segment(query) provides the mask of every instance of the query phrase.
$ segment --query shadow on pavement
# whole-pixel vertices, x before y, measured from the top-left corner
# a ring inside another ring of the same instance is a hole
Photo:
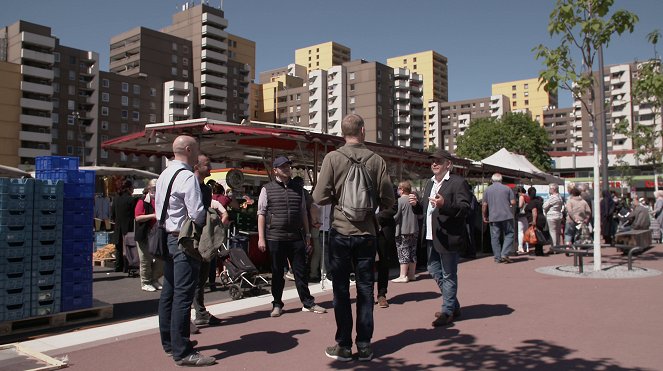
[[[285,352],[294,348],[299,344],[299,340],[295,336],[311,332],[307,329],[294,330],[284,333],[273,331],[258,332],[241,336],[239,339],[214,346],[198,347],[195,349],[203,351],[208,350],[216,350],[220,352],[214,356],[218,359],[225,359],[237,355],[255,352],[264,352],[270,354]],[[265,368],[270,368],[266,364]]]

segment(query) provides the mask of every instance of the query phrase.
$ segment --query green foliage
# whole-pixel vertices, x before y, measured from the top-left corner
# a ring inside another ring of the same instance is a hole
[[[539,74],[539,78],[546,91],[553,92],[559,88],[570,91],[576,99],[580,99],[585,108],[589,108],[593,103],[593,87],[595,82],[591,72],[594,65],[594,60],[599,49],[604,46],[608,46],[611,39],[614,34],[620,35],[625,32],[633,32],[635,24],[639,21],[636,14],[623,10],[618,10],[609,15],[614,0],[557,0],[556,5],[549,18],[548,31],[551,37],[556,36],[560,38],[560,44],[554,48],[549,48],[541,44],[532,49],[537,59],[542,59],[545,67]],[[581,57],[580,63],[574,62],[572,50],[579,52]],[[588,99],[581,99],[585,92],[589,93]]]
[[[457,138],[457,147],[456,152],[458,156],[478,160],[488,157],[502,148],[522,155],[543,171],[549,170],[551,166],[551,160],[546,151],[550,143],[548,136],[544,128],[526,114],[518,113],[508,113],[500,119],[492,118],[480,119],[473,121],[463,135]]]

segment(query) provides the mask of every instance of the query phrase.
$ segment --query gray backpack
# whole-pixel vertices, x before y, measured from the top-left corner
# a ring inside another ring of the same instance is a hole
[[[372,179],[366,167],[366,162],[372,157],[374,153],[372,153],[362,161],[359,161],[338,150],[336,151],[344,155],[350,161],[351,165],[343,184],[343,190],[338,201],[342,213],[349,221],[354,222],[365,221],[370,217],[374,216],[377,205]]]

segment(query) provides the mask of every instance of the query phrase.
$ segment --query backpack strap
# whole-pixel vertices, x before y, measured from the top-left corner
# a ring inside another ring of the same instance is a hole
[[[174,181],[178,175],[182,170],[185,170],[185,168],[179,168],[174,174],[170,181],[167,191],[163,206],[161,215],[159,219],[156,221],[160,224],[165,224],[166,215],[169,204],[169,199]]]
[[[367,161],[375,154],[375,152],[371,152],[368,157],[361,161],[359,161],[356,159],[341,151],[342,148],[343,150],[343,146],[336,151],[340,153],[350,160],[350,162],[355,163],[360,163],[364,165],[366,165]]]

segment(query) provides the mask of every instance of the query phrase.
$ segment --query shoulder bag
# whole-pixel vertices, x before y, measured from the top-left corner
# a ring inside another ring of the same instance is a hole
[[[148,251],[154,258],[163,260],[170,256],[167,244],[167,232],[165,228],[165,222],[172,186],[178,174],[183,170],[183,168],[177,170],[173,176],[168,186],[166,195],[160,218],[157,221],[154,228],[151,229],[148,235]]]

